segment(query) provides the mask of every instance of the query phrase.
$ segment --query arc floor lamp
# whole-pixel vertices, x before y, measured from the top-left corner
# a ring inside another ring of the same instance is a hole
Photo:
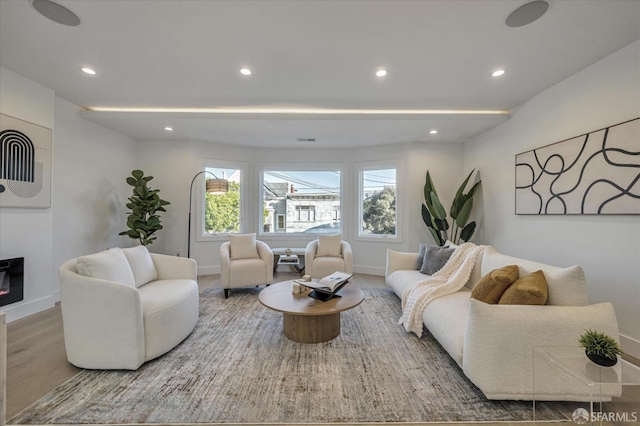
[[[206,180],[206,192],[215,195],[225,195],[228,191],[228,179],[219,179],[216,175],[209,171],[204,170],[197,173],[193,178],[190,185],[189,196],[189,209],[188,232],[188,242],[187,257],[190,258],[191,229],[192,217],[192,193],[193,185],[197,177],[203,174],[210,174],[215,178]]]

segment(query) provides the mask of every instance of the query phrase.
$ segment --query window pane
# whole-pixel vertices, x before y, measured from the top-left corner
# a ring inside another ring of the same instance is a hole
[[[236,233],[240,232],[240,210],[241,172],[237,169],[212,168],[208,167],[204,169],[219,178],[228,180],[228,192],[222,195],[217,195],[205,192],[205,209],[204,232],[207,234],[224,233]],[[207,180],[214,178],[207,172],[205,176]]]
[[[325,171],[293,171],[279,170],[279,171],[263,171],[263,232],[286,233],[302,232],[307,233],[341,233],[340,214],[340,171],[331,170]]]
[[[360,175],[362,192],[361,195],[362,203],[361,207],[362,221],[362,225],[360,235],[381,235],[396,236],[396,223],[397,219],[396,210],[396,168],[390,168],[388,169],[375,169],[363,170]]]

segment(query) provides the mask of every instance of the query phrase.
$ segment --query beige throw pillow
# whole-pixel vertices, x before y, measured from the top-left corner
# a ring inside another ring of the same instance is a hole
[[[471,295],[472,298],[491,304],[498,304],[502,295],[519,277],[518,265],[509,265],[502,268],[493,270],[481,278],[479,282],[474,286]]]
[[[113,248],[105,251],[90,255],[78,257],[77,262],[77,270],[80,275],[101,279],[128,285],[134,287],[135,281],[129,262],[120,248]]]
[[[139,245],[135,247],[122,249],[122,251],[126,257],[130,265],[135,281],[136,287],[139,287],[157,279],[157,273],[155,266],[148,250],[144,245]]]
[[[543,271],[539,270],[519,279],[506,290],[500,299],[499,304],[524,305],[543,305],[547,302],[548,291],[547,282]]]
[[[256,243],[256,233],[250,234],[236,234],[238,235],[231,234],[229,235],[230,243],[230,256],[231,260],[242,259],[259,258]]]
[[[340,234],[335,234],[333,235],[319,235],[318,240],[318,248],[316,253],[316,257],[324,257],[328,256],[335,257],[342,257],[341,249],[342,235]]]

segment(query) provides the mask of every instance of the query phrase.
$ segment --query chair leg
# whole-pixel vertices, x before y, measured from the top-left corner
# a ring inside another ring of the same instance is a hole
[[[224,289],[224,293],[225,299],[229,297],[230,293],[230,289]]]

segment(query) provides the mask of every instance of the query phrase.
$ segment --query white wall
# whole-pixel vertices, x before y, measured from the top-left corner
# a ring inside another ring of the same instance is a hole
[[[9,322],[54,306],[55,300],[51,275],[53,242],[52,238],[53,216],[51,208],[42,209],[0,208],[0,259],[19,257],[25,257],[24,286],[24,300],[1,308],[6,314]],[[55,138],[54,111],[54,92],[5,68],[0,68],[0,112],[7,115],[51,129]],[[52,147],[55,153],[55,142]]]
[[[432,172],[438,189],[446,203],[450,203],[459,183],[463,178],[461,170],[462,146],[453,144],[417,143],[385,146],[363,149],[290,149],[284,150],[239,148],[215,143],[187,141],[141,141],[139,145],[139,166],[146,174],[155,176],[149,185],[160,190],[161,197],[171,202],[162,218],[164,229],[158,233],[159,237],[150,249],[161,253],[186,255],[187,239],[189,187],[191,180],[201,169],[202,159],[242,162],[248,163],[248,174],[245,178],[246,182],[248,209],[252,214],[245,222],[245,232],[257,232],[259,206],[257,201],[259,177],[256,170],[265,165],[307,165],[328,164],[341,166],[345,172],[342,203],[344,238],[351,243],[354,253],[354,271],[383,275],[387,248],[403,251],[417,251],[418,243],[432,240],[422,221],[420,212],[425,174],[428,168]],[[357,185],[357,162],[385,160],[397,159],[400,165],[398,187],[402,189],[399,195],[404,205],[400,243],[356,241]],[[219,273],[219,247],[226,238],[215,242],[197,241],[193,236],[191,246],[191,257],[197,260],[200,274]],[[271,235],[259,237],[273,247],[304,247],[314,236],[291,236]],[[198,224],[195,216],[197,187],[193,189],[194,195],[192,235]]]
[[[635,118],[640,117],[640,41],[637,41],[536,96],[517,108],[508,122],[464,144],[464,168],[478,167],[482,175],[481,222],[484,243],[493,245],[501,252],[561,266],[582,265],[586,274],[590,299],[593,303],[609,301],[614,304],[622,337],[623,350],[640,358],[640,216],[523,216],[514,214],[515,154]]]
[[[126,230],[127,197],[131,194],[132,187],[125,180],[136,167],[136,146],[133,140],[119,133],[84,119],[78,115],[80,108],[56,96],[55,103],[55,152],[53,162],[53,264],[54,290],[59,301],[57,269],[65,261],[78,256],[97,252],[112,247],[136,246],[137,242],[125,236],[118,236],[119,232]]]
[[[87,254],[114,246],[132,245],[134,241],[116,234],[126,227],[125,202],[131,190],[124,180],[135,166],[136,146],[133,140],[78,116],[78,107],[56,97],[53,91],[6,69],[0,67],[0,112],[8,115],[53,129],[52,204],[49,209],[28,209],[6,208],[0,209],[0,258],[25,257],[25,301],[2,307],[9,322],[54,306],[59,297],[57,270],[62,262],[82,254]]]

